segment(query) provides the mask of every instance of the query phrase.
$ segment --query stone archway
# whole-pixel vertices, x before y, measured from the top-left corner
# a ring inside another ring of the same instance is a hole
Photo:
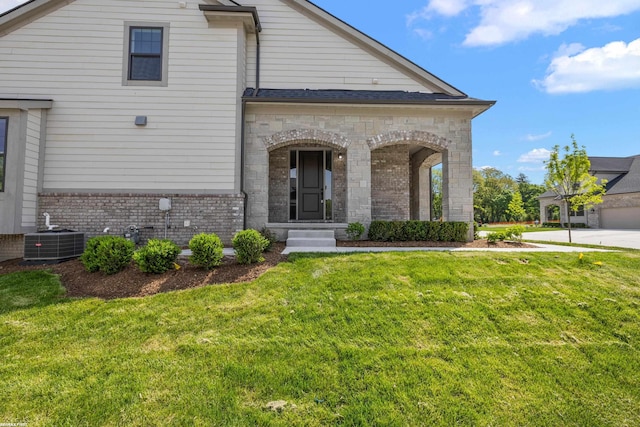
[[[347,222],[347,167],[345,156],[350,141],[339,134],[312,129],[298,129],[278,133],[262,138],[268,157],[268,223],[284,223],[294,221]],[[318,182],[313,192],[307,185],[303,189],[299,187],[304,170],[308,172],[303,176],[317,176]],[[315,158],[316,154],[320,156],[320,162],[313,166],[302,159]],[[316,212],[310,218],[305,206],[316,205]],[[308,203],[306,201],[318,199],[317,203]],[[314,194],[307,194],[310,190]]]
[[[265,148],[270,152],[277,149],[292,145],[307,144],[314,144],[331,147],[338,150],[347,150],[350,144],[349,140],[341,135],[334,133],[313,129],[295,129],[276,133],[270,136],[262,138]]]
[[[442,162],[443,154],[449,148],[449,141],[432,133],[423,131],[391,131],[366,140],[371,151],[372,209],[372,218],[386,220],[404,220],[408,219],[423,220],[431,220],[431,168]]]
[[[416,145],[431,149],[437,152],[443,152],[449,148],[450,142],[445,138],[440,137],[430,132],[422,131],[391,131],[386,133],[380,134],[368,139],[367,142],[371,151],[388,146],[403,144]]]

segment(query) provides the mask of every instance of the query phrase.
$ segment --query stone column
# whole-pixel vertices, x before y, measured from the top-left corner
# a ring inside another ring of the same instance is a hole
[[[468,241],[473,241],[473,189],[471,143],[470,126],[467,126],[465,130],[461,129],[456,133],[457,138],[453,140],[448,149],[443,154],[443,216],[445,221],[460,221],[469,223],[469,232],[467,237]]]
[[[350,145],[346,154],[347,166],[347,222],[359,222],[368,227],[371,222],[371,152],[367,144],[362,141],[354,142]]]

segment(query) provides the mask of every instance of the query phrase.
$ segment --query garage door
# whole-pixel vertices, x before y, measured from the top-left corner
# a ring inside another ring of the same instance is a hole
[[[624,208],[617,208],[601,209],[601,228],[612,229],[640,229],[640,207],[628,207]]]

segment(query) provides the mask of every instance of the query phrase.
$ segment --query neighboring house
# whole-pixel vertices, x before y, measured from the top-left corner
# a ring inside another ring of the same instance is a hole
[[[622,158],[614,157],[589,157],[590,163],[590,173],[601,180],[607,179],[606,193],[603,197],[603,203],[595,206],[590,209],[581,209],[576,213],[571,212],[571,223],[578,223],[585,224],[592,228],[615,229],[640,229],[640,155]],[[541,213],[541,221],[545,223],[550,216],[549,213],[553,206],[560,206],[560,202],[550,190],[539,197]],[[567,223],[566,216],[563,206],[560,210],[562,223]]]
[[[0,127],[1,160],[6,161],[0,195],[0,243],[20,246],[21,234],[43,228],[45,211],[56,225],[97,235],[107,227],[116,234],[133,223],[142,229],[142,238],[163,237],[168,223],[167,236],[184,245],[195,232],[217,232],[227,243],[238,229],[270,227],[283,238],[288,228],[325,227],[343,231],[349,221],[367,225],[373,220],[430,219],[430,168],[442,162],[444,187],[443,216],[445,220],[473,222],[471,120],[495,103],[474,99],[306,0],[246,0],[241,5],[230,1],[124,0],[33,0],[0,16]],[[172,199],[168,217],[159,208],[159,198]]]

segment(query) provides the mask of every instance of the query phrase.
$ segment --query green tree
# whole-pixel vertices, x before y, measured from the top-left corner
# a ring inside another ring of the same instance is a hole
[[[522,221],[526,214],[522,197],[519,191],[515,191],[512,195],[511,201],[509,202],[508,207],[506,212],[510,215],[513,220],[518,221]]]
[[[442,170],[439,168],[433,168],[432,171],[432,205],[431,219],[440,218],[442,217],[442,190],[443,192],[442,183]]]
[[[531,183],[526,175],[521,172],[515,179],[521,196],[526,214],[524,219],[533,220],[540,220],[540,206],[538,198],[541,194],[545,192],[546,190],[544,185],[534,184]]]
[[[547,171],[545,178],[545,184],[547,188],[555,193],[562,202],[564,206],[568,224],[569,242],[572,242],[571,233],[570,209],[576,212],[582,207],[587,209],[596,204],[602,203],[602,197],[605,193],[606,179],[599,183],[597,177],[589,174],[590,165],[585,146],[579,147],[572,133],[572,147],[564,146],[564,156],[560,159],[560,147],[556,145],[551,153],[550,158],[545,164]]]
[[[474,210],[474,217],[476,221],[484,223],[490,222],[507,221],[507,209],[513,193],[517,190],[517,186],[512,177],[494,168],[484,168],[483,170],[473,170]]]

